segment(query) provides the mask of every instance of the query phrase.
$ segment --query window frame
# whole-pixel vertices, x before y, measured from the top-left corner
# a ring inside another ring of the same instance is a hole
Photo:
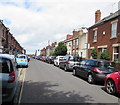
[[[117,22],[113,22],[112,24],[111,22],[111,39],[114,38],[118,37],[117,36]],[[113,28],[113,26],[115,23],[115,28]]]
[[[94,28],[93,33],[93,42],[97,42],[97,33],[98,33],[96,28],[95,30]]]

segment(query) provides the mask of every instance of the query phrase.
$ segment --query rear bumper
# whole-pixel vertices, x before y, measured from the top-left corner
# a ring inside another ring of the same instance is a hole
[[[68,64],[67,68],[69,71],[73,71],[73,66],[69,66]]]
[[[18,63],[17,66],[28,66],[28,63]]]

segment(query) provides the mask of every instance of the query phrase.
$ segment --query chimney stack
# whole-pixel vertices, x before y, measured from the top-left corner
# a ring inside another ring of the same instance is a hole
[[[95,23],[97,23],[100,19],[101,21],[101,11],[99,10],[98,9],[95,13]]]

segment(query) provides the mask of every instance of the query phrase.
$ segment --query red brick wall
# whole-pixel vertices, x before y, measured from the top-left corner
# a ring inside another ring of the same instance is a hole
[[[107,50],[111,57],[112,57],[113,51],[112,43],[113,44],[119,43],[118,42],[118,37],[113,39],[109,39],[111,38],[111,21],[107,22],[103,24],[93,28],[90,28],[88,31],[88,42],[90,45],[90,47],[95,47],[98,53],[98,49],[97,46],[99,46],[108,45]],[[97,42],[93,42],[93,30],[94,28],[98,28],[97,31]],[[117,36],[119,32],[120,34],[120,29],[119,30],[118,28],[120,28],[120,19],[119,19],[118,23],[117,34]],[[90,48],[88,51],[88,56],[90,59],[91,53]],[[103,35],[103,33],[105,30],[105,35]]]

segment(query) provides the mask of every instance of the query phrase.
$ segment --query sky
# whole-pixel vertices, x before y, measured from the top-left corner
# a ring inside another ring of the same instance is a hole
[[[48,42],[52,43],[53,42],[59,42],[66,39],[66,35],[68,34],[72,34],[72,33],[74,29],[78,29],[82,27],[88,27],[92,26],[95,22],[95,11],[97,10],[101,10],[102,16],[102,18],[109,15],[112,12],[116,12],[118,8],[118,1],[120,0],[101,0],[99,1],[93,0],[46,0],[0,0],[0,19],[2,20],[6,27],[8,27],[15,38],[20,44],[27,52],[27,54],[31,54],[35,53],[35,51],[39,49],[40,50],[48,45]]]

